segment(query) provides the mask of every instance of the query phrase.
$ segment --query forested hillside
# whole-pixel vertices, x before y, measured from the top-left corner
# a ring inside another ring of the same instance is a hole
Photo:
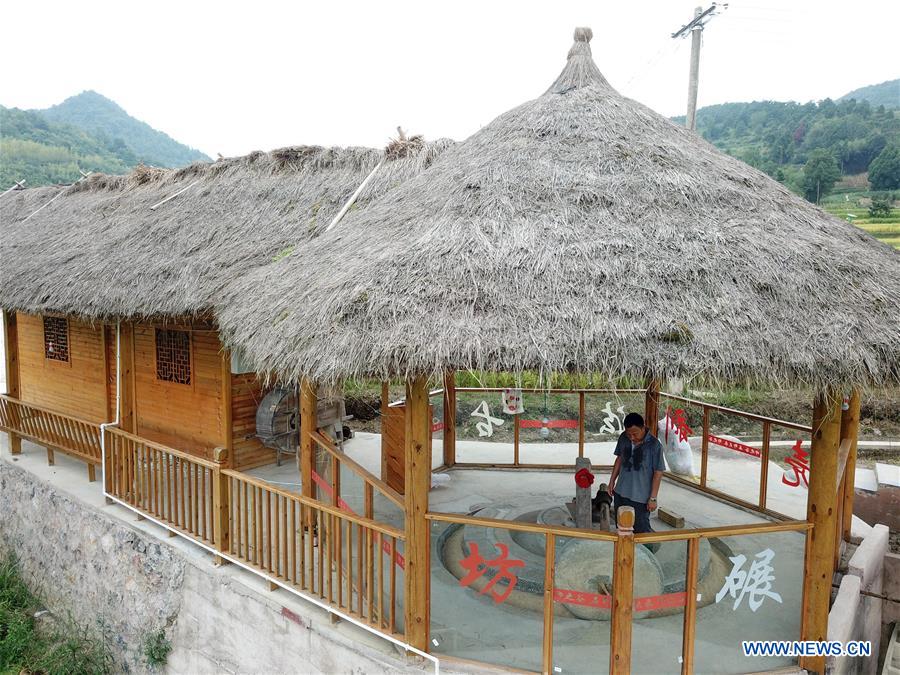
[[[865,101],[874,106],[883,105],[888,108],[900,108],[900,79],[895,79],[878,84],[862,87],[852,91],[838,99],[840,101],[854,99],[858,101]]]
[[[17,181],[25,180],[27,186],[57,183],[69,183],[80,178],[79,170],[122,174],[138,163],[136,157],[120,139],[104,142],[73,126],[49,122],[38,113],[0,106],[0,191],[4,190]]]
[[[209,161],[209,157],[199,151],[177,142],[167,135],[132,117],[116,103],[93,91],[85,91],[64,101],[59,104],[38,112],[49,121],[73,125],[94,136],[104,143],[113,143],[119,138],[140,162],[160,167],[180,167],[195,161]]]

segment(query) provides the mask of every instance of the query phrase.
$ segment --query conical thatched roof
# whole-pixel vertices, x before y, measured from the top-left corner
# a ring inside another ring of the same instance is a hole
[[[138,168],[129,176],[92,175],[69,188],[47,187],[13,191],[0,198],[0,307],[36,313],[54,311],[94,318],[116,318],[205,314],[211,310],[224,284],[299,247],[316,233],[324,229],[379,162],[385,161],[359,196],[354,208],[358,210],[423,170],[449,145],[449,140],[427,144],[416,138],[404,143],[393,143],[387,151],[365,148],[293,147],[174,170]]]
[[[304,375],[326,383],[353,376],[400,376],[449,368],[496,371],[592,372],[614,377],[623,375],[702,376],[719,380],[828,385],[900,381],[900,254],[847,223],[826,214],[760,172],[724,154],[694,134],[612,89],[590,57],[590,29],[578,29],[563,72],[545,94],[504,114],[445,154],[428,170],[293,254],[233,284],[218,318],[227,338],[259,368],[289,379]]]

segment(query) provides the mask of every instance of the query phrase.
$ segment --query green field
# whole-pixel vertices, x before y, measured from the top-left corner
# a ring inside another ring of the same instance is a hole
[[[896,208],[892,209],[890,216],[886,217],[873,218],[869,216],[868,208],[865,204],[860,202],[869,198],[869,193],[861,191],[835,193],[823,201],[821,205],[827,212],[853,223],[876,238],[900,250],[900,209]]]

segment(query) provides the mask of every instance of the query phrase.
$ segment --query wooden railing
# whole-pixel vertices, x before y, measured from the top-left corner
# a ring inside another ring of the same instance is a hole
[[[342,506],[341,487],[341,469],[347,469],[362,480],[364,493],[362,515],[367,518],[378,520],[375,516],[375,505],[374,498],[377,493],[382,496],[397,507],[402,514],[404,507],[404,497],[336,447],[332,441],[317,430],[309,435],[315,446],[325,452],[329,459],[329,481],[325,481],[321,475],[317,474],[313,477],[314,481],[324,494],[320,495],[319,501],[330,502],[334,506]]]
[[[216,487],[216,475],[222,467],[222,463],[209,461],[139,437],[114,427],[105,429],[106,443],[105,489],[108,494],[136,508],[192,538],[210,545],[217,545],[214,499]]]
[[[398,579],[397,570],[405,565],[399,544],[406,539],[403,531],[276,487],[236,471],[222,470],[226,483],[229,543],[223,548],[224,552],[271,577],[300,590],[314,595],[371,626],[395,636],[401,636],[403,632],[398,621],[398,598],[402,596],[402,584]]]
[[[553,604],[572,601],[571,594],[579,592],[555,587],[556,537],[603,541],[615,546],[611,593],[594,599],[596,606],[610,610],[610,672],[629,672],[631,667],[632,612],[646,610],[653,601],[665,601],[666,608],[683,607],[684,615],[682,641],[682,674],[693,673],[697,603],[692,600],[697,594],[700,539],[788,532],[809,532],[813,526],[805,521],[766,523],[625,535],[611,532],[501,520],[465,515],[428,512],[425,517],[432,522],[533,533],[544,536],[542,672],[553,673],[554,621],[557,613]],[[635,598],[633,584],[634,544],[681,541],[687,545],[684,591],[671,594],[671,598]],[[601,673],[603,666],[596,663],[594,669]]]
[[[48,448],[48,457],[52,463],[52,450],[57,449],[86,461],[92,466],[101,462],[100,425],[68,415],[63,414],[42,406],[26,402],[4,395],[0,395],[0,429],[17,434]]]

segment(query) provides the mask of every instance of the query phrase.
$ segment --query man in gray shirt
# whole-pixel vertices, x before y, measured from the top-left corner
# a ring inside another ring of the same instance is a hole
[[[635,521],[634,532],[639,533],[652,531],[649,520],[650,513],[657,508],[657,496],[663,473],[666,469],[661,444],[645,425],[643,417],[637,413],[629,413],[624,420],[625,431],[619,437],[615,451],[616,458],[607,490],[614,500],[614,509],[616,513],[621,506],[632,506],[635,511]]]

